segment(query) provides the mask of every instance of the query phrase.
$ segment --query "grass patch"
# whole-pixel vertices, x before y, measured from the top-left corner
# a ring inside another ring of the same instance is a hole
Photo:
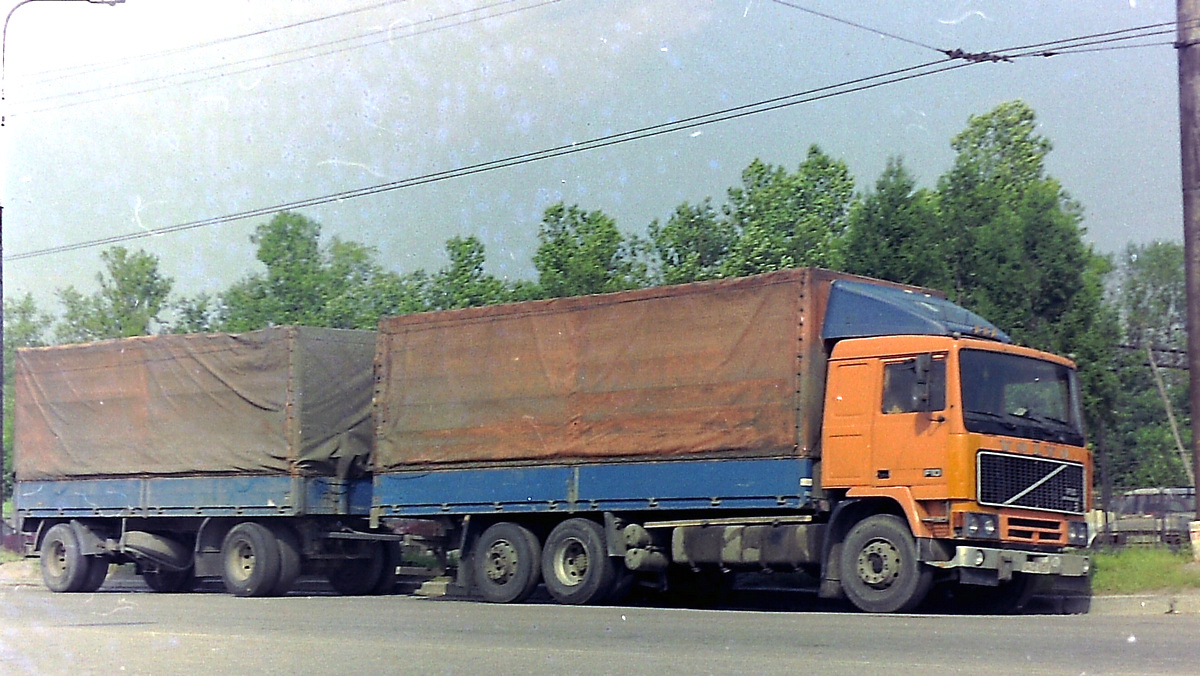
[[[1189,589],[1200,589],[1200,564],[1195,563],[1190,550],[1185,548],[1176,554],[1165,548],[1128,547],[1120,550],[1096,552],[1093,556],[1093,569],[1092,589],[1094,594],[1129,594],[1160,591],[1179,591]]]

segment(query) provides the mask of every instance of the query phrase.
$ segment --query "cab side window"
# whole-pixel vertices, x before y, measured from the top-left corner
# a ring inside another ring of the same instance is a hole
[[[946,393],[946,360],[942,358],[934,358],[926,362],[929,366],[928,371],[923,373],[918,364],[918,359],[914,358],[903,361],[885,364],[882,411],[886,414],[945,410]]]

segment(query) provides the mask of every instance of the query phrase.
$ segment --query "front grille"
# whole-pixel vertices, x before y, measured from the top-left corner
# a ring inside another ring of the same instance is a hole
[[[988,452],[980,452],[977,457],[978,500],[980,504],[1002,507],[1013,507],[1079,514],[1084,513],[1085,475],[1083,464],[1039,457]]]

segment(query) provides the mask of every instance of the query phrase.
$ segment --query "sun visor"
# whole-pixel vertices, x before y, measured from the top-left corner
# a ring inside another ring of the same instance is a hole
[[[840,280],[833,283],[828,302],[822,334],[823,339],[833,339],[895,335],[962,335],[1011,343],[1010,337],[986,319],[947,300],[913,290],[855,281]]]

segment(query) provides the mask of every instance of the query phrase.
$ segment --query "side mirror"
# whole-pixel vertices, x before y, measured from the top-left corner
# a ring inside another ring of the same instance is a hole
[[[915,356],[914,367],[916,378],[916,396],[917,402],[916,410],[923,412],[931,411],[931,385],[930,376],[932,369],[932,354],[925,353]]]

